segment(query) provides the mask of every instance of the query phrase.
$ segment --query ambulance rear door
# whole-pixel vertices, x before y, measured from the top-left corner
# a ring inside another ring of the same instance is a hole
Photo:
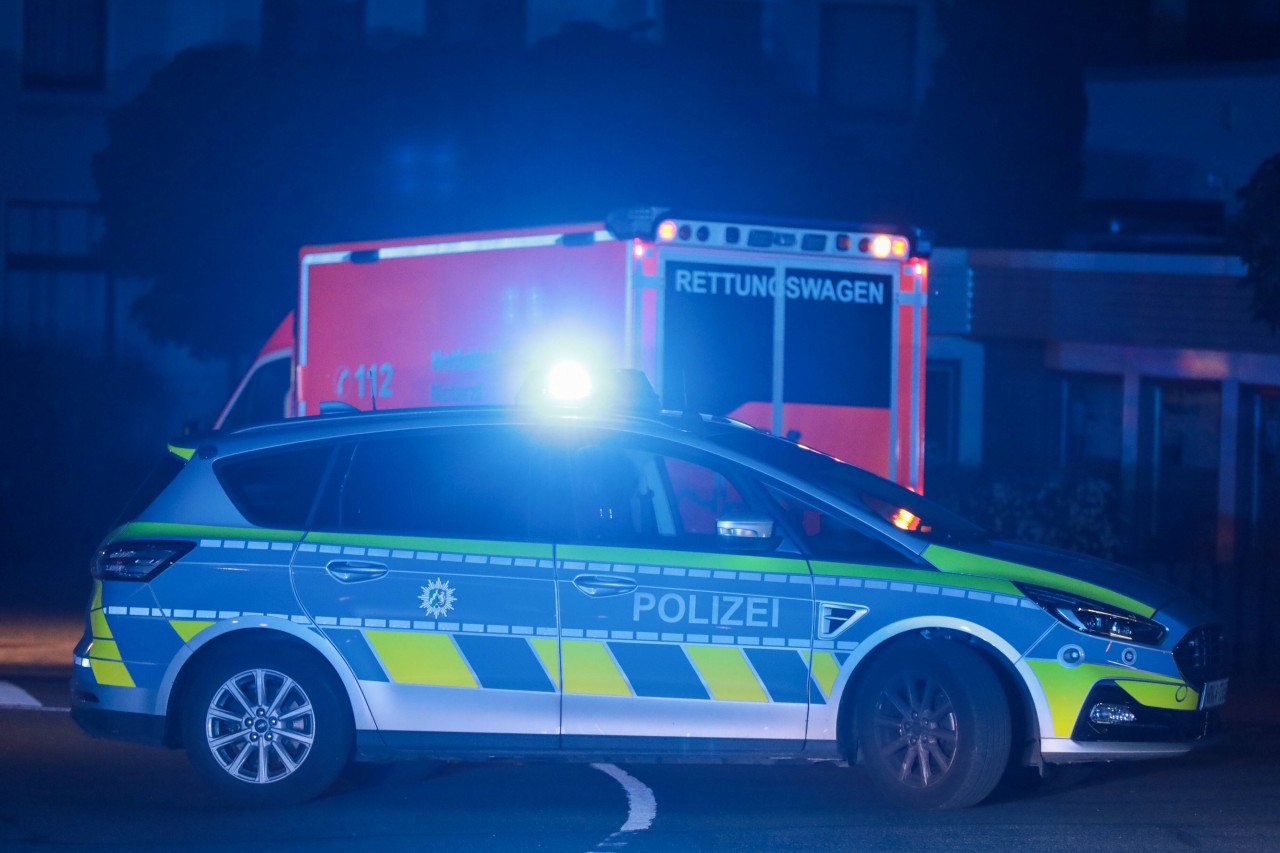
[[[908,486],[920,489],[923,404],[923,266],[917,276],[906,260],[911,246],[906,238],[869,233],[750,227],[724,223],[671,220],[673,227],[660,227],[655,245],[656,335],[655,375],[664,406],[731,416],[813,447]]]

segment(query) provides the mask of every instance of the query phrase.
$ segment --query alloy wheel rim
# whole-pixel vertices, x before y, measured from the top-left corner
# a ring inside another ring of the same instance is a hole
[[[958,728],[954,706],[947,692],[932,678],[925,676],[900,676],[879,692],[873,712],[874,748],[886,766],[895,771],[899,782],[911,788],[928,788],[941,784],[954,764],[958,743]]]
[[[208,747],[221,768],[237,780],[255,784],[267,784],[279,781],[293,774],[305,761],[314,742],[316,722],[314,709],[308,696],[298,683],[285,674],[270,669],[254,669],[241,672],[226,680],[215,693],[207,709],[205,728]]]

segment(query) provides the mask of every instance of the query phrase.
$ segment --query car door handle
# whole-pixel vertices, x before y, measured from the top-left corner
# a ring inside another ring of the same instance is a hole
[[[581,575],[574,578],[573,583],[581,592],[591,597],[603,597],[620,595],[632,592],[637,588],[637,582],[629,578],[615,577],[596,575]]]
[[[388,573],[388,567],[378,563],[338,560],[328,562],[325,570],[338,581],[348,583],[370,580],[382,577]]]

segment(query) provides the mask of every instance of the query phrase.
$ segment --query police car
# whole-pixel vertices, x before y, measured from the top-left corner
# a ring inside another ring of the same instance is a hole
[[[1225,692],[1222,630],[1209,613],[1180,594],[1129,570],[1081,556],[988,538],[982,530],[921,496],[822,454],[723,418],[665,412],[522,407],[322,415],[243,429],[171,447],[166,471],[96,553],[87,627],[74,656],[73,718],[92,735],[183,747],[208,781],[232,800],[265,803],[297,802],[325,792],[348,763],[410,756],[756,760],[844,758],[859,763],[891,798],[919,807],[963,807],[984,799],[1013,762],[1036,766],[1181,755],[1213,735]]]

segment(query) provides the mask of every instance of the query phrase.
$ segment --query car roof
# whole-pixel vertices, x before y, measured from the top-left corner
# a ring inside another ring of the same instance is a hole
[[[745,423],[717,416],[669,411],[624,412],[544,406],[459,406],[453,407],[389,409],[375,412],[351,410],[276,421],[174,440],[171,446],[193,450],[205,458],[304,442],[425,428],[488,426],[583,426],[677,438],[700,438],[727,430],[759,431]]]

